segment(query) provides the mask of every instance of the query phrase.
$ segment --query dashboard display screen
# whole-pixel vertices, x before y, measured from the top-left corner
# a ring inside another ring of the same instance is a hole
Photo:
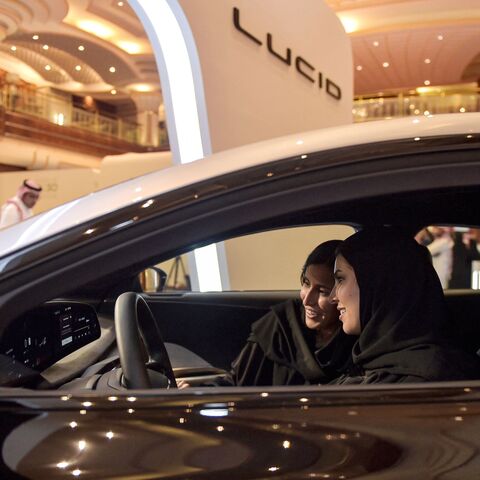
[[[0,343],[0,353],[10,358],[15,362],[19,362],[30,369],[41,371],[67,355],[96,339],[100,337],[100,328],[95,309],[87,304],[72,302],[50,302],[24,315],[13,322],[6,331]]]
[[[84,311],[78,311],[78,308],[75,308],[70,305],[63,308],[60,308],[54,312],[54,316],[56,316],[59,328],[60,336],[60,347],[64,348],[70,345],[78,345],[87,343],[93,338],[96,338],[95,334],[97,331],[96,325],[94,321],[97,317]]]

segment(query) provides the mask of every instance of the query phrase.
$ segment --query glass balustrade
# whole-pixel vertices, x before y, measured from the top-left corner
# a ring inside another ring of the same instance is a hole
[[[368,96],[356,97],[352,111],[354,122],[362,122],[375,120],[388,119],[396,117],[428,115],[433,114],[476,112],[480,111],[480,89],[474,88],[464,91],[445,88],[425,88],[421,87],[413,91],[390,94],[380,94]]]
[[[135,144],[148,146],[142,140],[143,136],[141,125],[118,118],[109,117],[95,112],[90,112],[81,108],[75,107],[67,97],[51,94],[42,93],[32,89],[20,88],[11,88],[0,89],[0,105],[8,111],[16,112],[34,116],[59,125],[78,128],[92,132],[112,137]],[[159,127],[158,136],[159,144],[153,146],[167,146],[169,141],[165,130]]]
[[[480,89],[471,87],[467,88],[455,87],[422,87],[406,92],[392,92],[359,96],[355,98],[352,110],[354,122],[362,122],[408,116],[417,116],[433,114],[475,112],[480,111]],[[127,142],[146,146],[143,140],[142,127],[138,124],[120,119],[110,117],[76,107],[64,96],[43,93],[33,89],[17,88],[12,89],[7,87],[0,90],[0,104],[8,111],[13,111],[30,115],[61,125],[73,127],[116,138]],[[168,136],[165,128],[158,127],[158,146],[168,146]]]

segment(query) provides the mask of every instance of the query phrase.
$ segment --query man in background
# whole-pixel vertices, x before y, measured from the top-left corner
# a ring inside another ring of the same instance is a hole
[[[450,228],[444,227],[430,226],[428,229],[432,236],[432,242],[427,245],[428,248],[432,256],[432,262],[441,282],[442,288],[446,289],[450,287],[449,283],[452,275],[453,253],[454,241],[452,237]]]
[[[432,259],[432,263],[439,277],[443,289],[446,289],[450,287],[449,283],[452,275],[453,249],[454,245],[454,241],[451,234],[451,229],[448,227],[429,226],[418,233],[415,237],[417,242],[427,247],[431,253]]]
[[[29,218],[33,215],[32,209],[38,201],[42,187],[33,180],[25,180],[19,187],[15,196],[7,200],[1,209],[0,216],[0,228],[3,228]]]
[[[454,233],[453,262],[453,266],[450,284],[450,288],[463,289],[468,289],[472,288],[472,270],[476,270],[473,262],[478,262],[480,259],[480,251],[479,246],[480,237],[478,229],[469,229],[466,231],[458,231]]]

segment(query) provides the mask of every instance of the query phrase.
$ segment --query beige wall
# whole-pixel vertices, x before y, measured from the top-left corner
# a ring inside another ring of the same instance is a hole
[[[102,160],[99,175],[97,188],[104,188],[122,181],[129,179],[154,171],[163,169],[172,166],[172,156],[170,151],[165,152],[140,153],[128,153],[120,155],[113,155],[107,156]]]
[[[333,239],[343,239],[353,233],[353,228],[342,226],[315,226],[280,230],[225,241],[225,245],[231,288],[233,290],[269,290],[298,289],[300,272],[308,254],[321,242]]]
[[[171,152],[160,152],[156,154],[147,154],[143,157],[138,154],[132,154],[106,157],[106,161],[102,162],[100,168],[33,170],[4,173],[0,174],[0,205],[4,203],[7,199],[14,195],[19,185],[27,178],[34,179],[42,185],[43,190],[39,201],[34,209],[34,213],[39,213],[94,191],[149,172],[171,166]]]
[[[331,239],[344,239],[353,233],[352,227],[335,225],[315,226],[286,229],[246,236],[230,240],[224,241],[230,278],[231,290],[295,290],[300,288],[299,279],[301,269],[308,255],[318,244]],[[172,260],[159,265],[165,272],[169,273],[172,266]],[[188,263],[184,256],[184,264],[188,272]]]

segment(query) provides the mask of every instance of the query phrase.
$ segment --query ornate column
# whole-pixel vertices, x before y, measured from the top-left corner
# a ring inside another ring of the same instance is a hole
[[[140,144],[148,146],[158,146],[162,143],[161,132],[159,126],[159,122],[164,122],[163,98],[160,92],[131,92],[131,99],[135,102],[137,109],[137,121],[140,125]]]

